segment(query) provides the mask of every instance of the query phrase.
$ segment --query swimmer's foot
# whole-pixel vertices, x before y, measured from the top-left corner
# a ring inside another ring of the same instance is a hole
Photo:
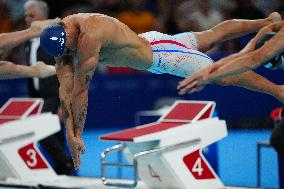
[[[282,19],[281,15],[277,12],[274,12],[270,14],[267,18],[267,20],[271,23],[276,23],[281,21]]]

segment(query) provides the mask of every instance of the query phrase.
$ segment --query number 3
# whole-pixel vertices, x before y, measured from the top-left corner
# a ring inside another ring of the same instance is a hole
[[[29,161],[28,159],[27,162],[26,162],[29,167],[33,167],[37,165],[36,151],[34,149],[30,149],[26,151],[26,155],[29,157]]]

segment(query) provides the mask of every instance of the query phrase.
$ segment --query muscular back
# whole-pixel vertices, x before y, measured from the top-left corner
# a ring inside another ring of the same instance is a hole
[[[125,66],[137,69],[144,70],[150,66],[152,62],[152,51],[148,42],[141,38],[127,26],[116,19],[102,14],[78,14],[67,17],[63,20],[67,34],[67,48],[76,49],[78,54],[79,59],[87,59],[99,54],[98,62],[108,66]]]

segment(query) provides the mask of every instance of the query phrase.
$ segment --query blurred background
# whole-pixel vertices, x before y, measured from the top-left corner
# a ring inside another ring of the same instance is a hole
[[[189,95],[179,96],[176,89],[177,84],[182,78],[166,75],[155,75],[137,71],[127,68],[110,68],[99,66],[90,86],[88,115],[85,128],[84,138],[86,142],[87,151],[83,158],[82,167],[77,174],[83,176],[99,176],[99,152],[112,144],[105,142],[100,142],[98,138],[100,134],[135,126],[135,116],[139,111],[156,109],[168,104],[177,99],[196,100],[208,100],[217,102],[217,113],[220,118],[226,120],[229,128],[229,136],[218,144],[216,151],[217,162],[216,168],[225,184],[255,186],[256,182],[256,145],[258,141],[268,141],[273,126],[273,122],[270,117],[270,111],[282,105],[270,96],[234,87],[223,87],[212,85],[208,86],[201,92]],[[58,1],[50,0],[44,0],[49,6],[49,18],[62,17],[81,12],[96,12],[115,17],[126,24],[137,33],[141,33],[153,30],[169,34],[174,34],[187,31],[200,31],[208,29],[222,21],[235,18],[248,19],[258,19],[266,17],[273,11],[277,11],[284,16],[284,0],[278,0],[159,0],[62,0]],[[26,0],[0,0],[0,33],[24,29],[26,27],[24,7]],[[263,157],[262,186],[277,187],[278,182],[276,153],[271,149],[265,149]],[[10,97],[28,97],[27,80],[20,79],[18,80],[0,81],[0,105],[4,104]],[[216,61],[238,51],[252,38],[253,34],[225,42],[207,53]],[[0,52],[1,60],[10,60],[18,64],[26,64],[23,45],[8,52]],[[278,84],[284,83],[283,72],[260,68],[256,71]]]

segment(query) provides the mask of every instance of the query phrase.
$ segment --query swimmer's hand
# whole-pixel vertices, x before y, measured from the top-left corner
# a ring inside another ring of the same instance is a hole
[[[70,150],[74,165],[74,167],[76,170],[79,169],[80,165],[81,157],[81,153],[82,155],[85,151],[85,146],[83,141],[82,138],[74,137],[75,136],[69,137],[67,135],[67,140]]]
[[[182,95],[183,95],[186,93],[193,93],[199,91],[201,91],[209,81],[209,77],[211,70],[211,66],[204,68],[201,70],[192,74],[192,75],[183,80],[184,81],[179,82],[179,84],[177,88],[179,90],[179,94]]]
[[[61,20],[60,18],[56,18],[54,19],[50,19],[42,21],[36,21],[32,22],[32,23],[30,27],[30,28],[35,35],[37,36],[41,35],[40,34],[47,26],[60,22]]]
[[[50,65],[46,65],[44,62],[40,61],[39,61],[33,66],[31,67],[35,70],[34,73],[34,77],[45,78],[52,76],[56,74],[56,71],[55,66]]]

